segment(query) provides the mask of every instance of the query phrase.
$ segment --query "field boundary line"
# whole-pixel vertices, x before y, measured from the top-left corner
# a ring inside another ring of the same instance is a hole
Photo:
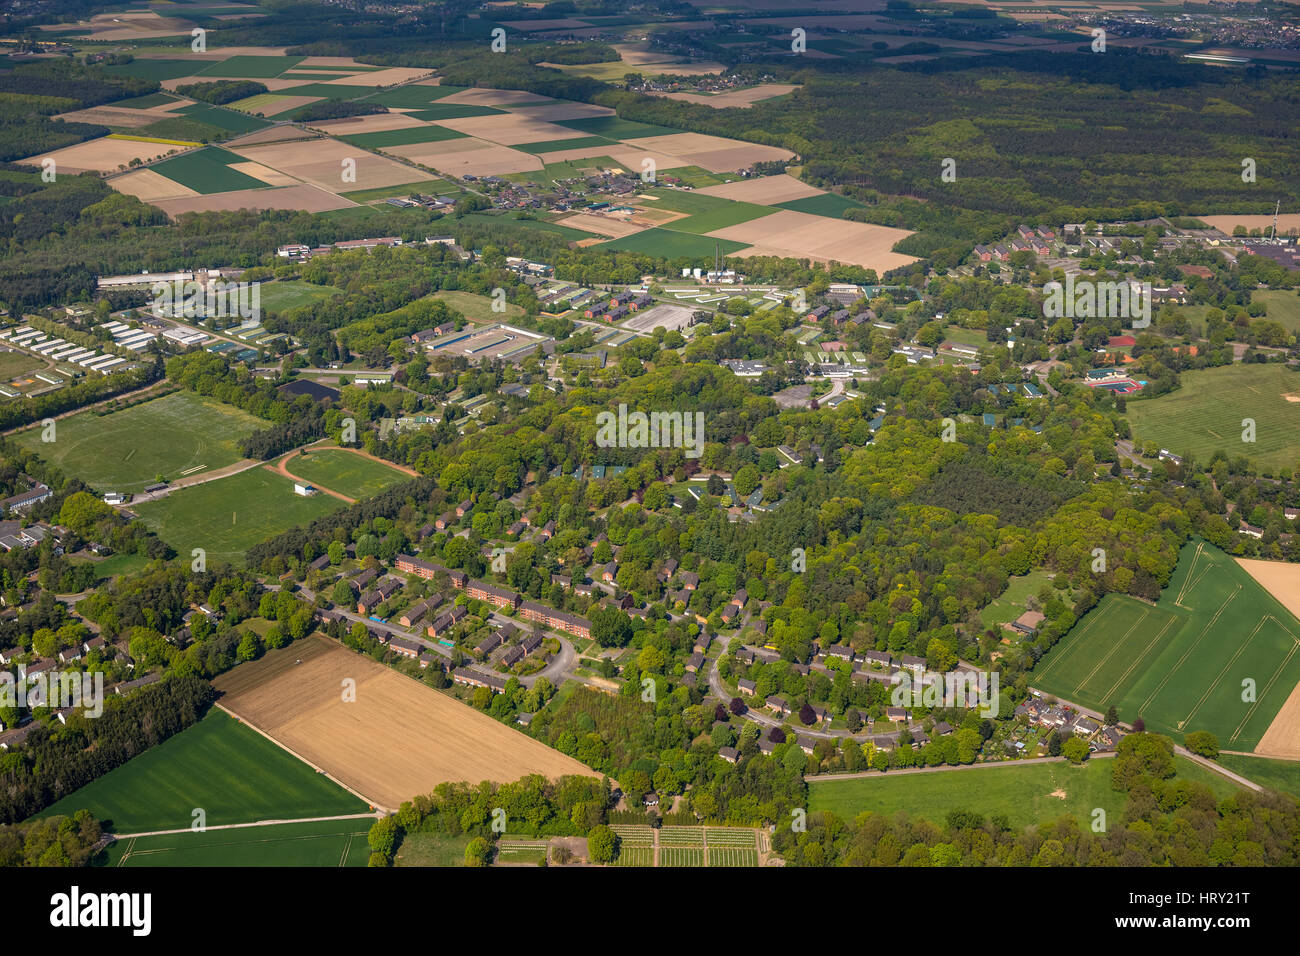
[[[1185,578],[1178,594],[1174,602],[1177,606],[1183,607],[1182,601],[1192,580],[1196,565],[1201,556],[1203,548],[1203,544],[1198,542],[1195,553],[1192,559],[1192,563]]]
[[[1235,590],[1223,603],[1192,644],[1174,664],[1139,708],[1139,713],[1146,711],[1151,703],[1160,693],[1174,675],[1191,655],[1217,622],[1219,618],[1229,605],[1242,590],[1242,584],[1237,584]]]
[[[1230,737],[1228,738],[1229,742],[1236,740],[1260,703],[1270,690],[1300,648],[1300,643],[1293,643],[1292,649],[1270,678],[1267,684],[1247,710],[1246,715]],[[1280,706],[1278,711],[1273,715],[1273,721],[1282,710]],[[1290,634],[1289,629],[1284,629]],[[1270,614],[1269,619],[1273,619]]]
[[[234,712],[217,702],[214,706],[244,725],[252,729],[273,743],[305,764],[311,767],[342,788],[378,810],[388,813],[393,811],[361,793],[332,775],[322,768],[299,754],[271,735],[262,730],[242,716]]]
[[[116,839],[133,839],[147,837],[173,835],[189,833],[205,833],[226,830],[243,829],[303,823],[327,822],[356,819],[378,819],[381,815],[376,812],[361,813],[300,818],[272,819],[243,823],[215,825],[196,831],[189,827],[165,830],[139,832],[122,835]]]

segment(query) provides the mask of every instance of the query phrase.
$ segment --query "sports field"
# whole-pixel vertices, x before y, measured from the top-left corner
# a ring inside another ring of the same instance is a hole
[[[290,472],[320,486],[357,499],[370,497],[397,483],[408,479],[407,475],[393,467],[352,452],[335,449],[311,449],[307,455],[294,455],[285,464]]]
[[[1039,663],[1031,677],[1034,687],[1100,712],[1114,704],[1125,722],[1142,717],[1148,728],[1178,738],[1192,730],[1210,730],[1224,749],[1249,751],[1259,743],[1300,680],[1300,622],[1229,556],[1202,541],[1185,545],[1170,583],[1155,605],[1127,596],[1108,594]]]
[[[70,815],[84,808],[117,834],[188,828],[194,823],[193,810],[204,809],[208,826],[369,812],[368,805],[247,726],[214,708],[199,722],[48,807],[40,816]]]
[[[1151,400],[1128,401],[1127,414],[1138,445],[1149,440],[1179,455],[1192,457],[1206,464],[1215,451],[1221,450],[1231,457],[1245,455],[1267,469],[1293,468],[1300,457],[1300,374],[1276,364],[1251,364],[1183,372],[1180,389]],[[1255,420],[1255,442],[1243,442],[1243,419]]]
[[[259,284],[260,305],[264,308],[271,311],[288,310],[339,294],[341,290],[331,286],[323,286],[296,280],[284,280],[272,282],[264,282]]]
[[[137,492],[161,475],[170,480],[227,466],[241,460],[237,442],[266,424],[241,410],[184,389],[151,401],[103,416],[88,411],[56,422],[55,442],[42,442],[42,428],[35,427],[19,434],[16,440],[69,474],[74,475],[101,491]]]
[[[1128,796],[1111,788],[1112,759],[1090,759],[1078,767],[1065,762],[1027,764],[1014,762],[968,770],[947,770],[928,773],[892,774],[844,780],[815,776],[809,778],[809,811],[830,811],[847,821],[866,811],[891,815],[904,810],[911,818],[923,818],[942,825],[950,810],[962,809],[987,815],[1004,814],[1015,829],[1054,820],[1067,813],[1084,826],[1091,825],[1093,809],[1103,807],[1109,820],[1118,820]],[[1237,787],[1225,778],[1182,757],[1174,757],[1179,778],[1206,784],[1218,797],[1228,796]]]
[[[254,544],[344,506],[339,499],[323,494],[307,497],[296,495],[290,480],[263,467],[255,467],[234,475],[176,491],[161,499],[132,505],[143,521],[182,555],[190,555],[193,548],[204,548],[209,562],[224,560],[237,566],[242,565],[245,551]]]
[[[163,867],[250,867],[255,866],[366,867],[369,856],[367,835],[373,820],[359,819],[282,824],[195,833],[190,832],[148,837],[129,838],[110,845],[97,865]]]

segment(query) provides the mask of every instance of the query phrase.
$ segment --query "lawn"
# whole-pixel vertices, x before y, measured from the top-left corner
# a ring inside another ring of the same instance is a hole
[[[1220,754],[1217,762],[1226,768],[1239,774],[1265,787],[1300,798],[1300,761],[1283,760],[1236,754]]]
[[[295,526],[307,524],[314,519],[345,506],[339,499],[323,494],[307,497],[295,495],[291,481],[263,467],[254,467],[235,475],[176,491],[166,497],[134,506],[135,510],[148,526],[183,555],[190,555],[194,548],[205,549],[209,563],[223,560],[242,566],[245,551],[253,545]]]
[[[194,823],[193,810],[204,809],[208,827],[276,819],[294,819],[368,812],[369,806],[257,732],[213,707],[202,720],[48,807],[39,816],[70,815],[81,809],[89,809],[98,820],[118,834],[188,828]]]
[[[151,167],[153,171],[202,194],[209,194],[247,189],[266,188],[266,183],[231,168],[229,164],[247,162],[243,158],[220,147],[210,146],[205,148],[157,163]]]
[[[725,256],[746,247],[744,243],[681,232],[664,228],[652,228],[625,237],[600,244],[604,248],[637,252],[671,259],[682,257],[709,259],[714,255],[716,246]]]
[[[246,828],[134,838],[112,844],[93,864],[99,866],[206,867],[296,866],[303,867],[366,867],[370,858],[367,837],[372,821],[363,819],[281,824]]]
[[[1244,455],[1271,471],[1294,466],[1300,459],[1300,375],[1278,364],[1228,366],[1181,373],[1181,388],[1151,400],[1129,399],[1126,413],[1138,445],[1149,440],[1182,456],[1191,456],[1206,464],[1215,451],[1221,450],[1232,458]],[[1252,443],[1242,441],[1245,418],[1254,419],[1256,440]]]
[[[987,815],[1004,814],[1014,829],[1051,821],[1068,813],[1082,826],[1091,826],[1093,809],[1103,807],[1109,820],[1119,821],[1127,796],[1111,788],[1112,759],[1092,759],[1077,767],[1065,762],[1038,764],[1009,763],[984,768],[837,780],[827,777],[809,777],[809,810],[830,811],[847,821],[866,811],[891,815],[904,810],[910,817],[927,819],[942,826],[949,810],[962,809]],[[1234,784],[1180,756],[1174,759],[1179,777],[1207,784],[1220,798],[1236,790]]]
[[[26,353],[20,352],[0,352],[0,381],[6,382],[21,375],[22,373],[45,368],[45,363]]]
[[[1029,596],[1036,595],[1044,584],[1050,584],[1051,578],[1046,572],[1034,571],[1026,575],[1010,578],[1006,590],[997,598],[980,612],[981,620],[985,627],[997,628],[1019,617],[1026,609],[1026,601]]]
[[[282,280],[271,282],[264,282],[259,285],[260,304],[263,308],[273,312],[291,309],[340,294],[341,290],[331,286],[323,286],[297,280]]]
[[[311,450],[307,455],[297,455],[289,459],[287,466],[291,472],[321,486],[357,499],[370,497],[408,478],[406,474],[385,464],[351,452],[324,448]]]
[[[1267,319],[1280,323],[1293,333],[1300,335],[1300,297],[1295,290],[1255,290],[1252,295],[1252,303],[1262,303],[1267,306]]]
[[[1227,555],[1204,542],[1187,543],[1170,582],[1155,605],[1125,595],[1107,594],[1039,663],[1030,677],[1034,687],[1101,712],[1114,704],[1125,722],[1142,716],[1148,728],[1180,739],[1187,732],[1204,729],[1215,733],[1224,749],[1249,750],[1256,746],[1300,678],[1300,623]],[[1255,682],[1257,700],[1244,703],[1242,689],[1247,678]]]
[[[41,442],[43,428],[33,427],[16,436],[18,443],[101,491],[138,492],[162,474],[168,480],[229,465],[241,459],[237,442],[265,425],[263,421],[237,408],[183,389],[156,399],[105,416],[88,411],[58,421],[55,442]]]
[[[462,866],[464,862],[464,851],[471,838],[467,833],[453,836],[435,832],[415,832],[404,836],[396,854],[394,865],[400,867],[449,867]]]
[[[516,318],[523,314],[523,308],[507,302],[507,311],[503,313],[493,312],[491,308],[493,300],[485,296],[461,291],[444,290],[433,294],[433,298],[443,302],[469,319],[481,322],[494,323]]]

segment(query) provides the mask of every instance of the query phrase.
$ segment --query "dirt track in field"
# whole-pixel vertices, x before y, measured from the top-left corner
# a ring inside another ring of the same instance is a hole
[[[596,776],[588,767],[461,703],[318,634],[229,671],[215,681],[224,708],[378,806],[391,809],[443,782],[490,780],[505,783],[535,772],[551,778],[567,775]],[[355,680],[355,701],[343,701],[344,680]]]

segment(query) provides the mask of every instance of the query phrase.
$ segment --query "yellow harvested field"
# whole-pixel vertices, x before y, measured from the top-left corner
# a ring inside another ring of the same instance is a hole
[[[175,199],[199,195],[196,191],[173,181],[150,169],[142,169],[108,180],[109,185],[119,192],[134,196],[144,202],[155,203],[159,200]]]
[[[331,56],[308,56],[297,64],[294,68],[295,73],[305,68],[309,69],[313,67],[337,67],[359,69],[365,69],[365,65],[359,63],[351,57]]]
[[[331,138],[323,138],[250,147],[242,146],[232,150],[245,158],[333,192],[343,192],[405,184],[418,177],[418,173],[405,165]],[[345,159],[355,162],[355,177],[353,181],[344,181]]]
[[[542,95],[524,91],[517,91],[483,88],[473,88],[460,91],[440,99],[438,103],[469,105],[488,107],[497,107],[516,104],[536,104],[555,103],[553,99]]]
[[[390,810],[444,782],[509,782],[534,772],[552,779],[568,775],[597,776],[583,764],[474,709],[324,637],[318,633],[223,674],[213,683],[222,694],[219,705],[380,807]],[[346,680],[354,681],[354,700],[344,701],[342,688]]]
[[[296,185],[298,181],[283,173],[252,161],[230,164],[229,168],[233,169],[273,186],[285,186]]]
[[[739,201],[765,205],[772,205],[823,194],[823,190],[811,186],[787,174],[758,177],[697,189],[697,193]]]
[[[1297,684],[1282,707],[1276,715],[1253,752],[1261,755],[1296,759],[1300,757],[1300,684]]]
[[[1300,619],[1300,564],[1256,559],[1236,558],[1236,562],[1258,583],[1295,616]]]
[[[459,139],[388,147],[387,152],[452,175],[460,175],[467,172],[476,175],[501,175],[542,169],[540,157],[471,137]]]
[[[431,69],[419,68],[393,67],[370,72],[365,72],[328,81],[328,85],[386,87],[408,82],[427,76],[433,72]]]
[[[175,111],[193,104],[192,100],[182,98],[174,101],[145,109],[138,109],[105,105],[60,114],[55,118],[69,122],[80,122],[119,127],[137,128],[171,117]]]
[[[163,17],[151,10],[131,10],[99,14],[70,25],[65,23],[43,26],[39,29],[79,30],[97,41],[120,41],[175,36],[189,33],[195,24],[189,19]]]
[[[673,92],[661,94],[667,98],[705,105],[716,109],[731,108],[750,108],[757,102],[787,94],[798,88],[796,85],[778,84],[762,84],[751,88],[724,92],[713,95],[705,95],[686,92]]]
[[[476,117],[467,117],[439,120],[437,124],[477,138],[506,146],[578,138],[585,136],[584,132],[516,113],[505,113]]]
[[[1210,226],[1230,234],[1236,225],[1241,225],[1249,229],[1271,230],[1274,218],[1270,215],[1214,215],[1194,217]],[[1285,234],[1293,230],[1300,230],[1300,214],[1294,213],[1278,214],[1277,223],[1279,234]]]
[[[612,238],[619,238],[639,232],[649,227],[648,224],[638,223],[631,219],[617,219],[593,214],[583,213],[570,216],[558,221],[558,224]]]
[[[153,204],[175,217],[187,212],[279,209],[318,212],[354,206],[353,202],[311,185],[300,184],[293,186],[242,190],[173,199],[151,200]]]
[[[572,102],[558,102],[558,103],[512,107],[510,111],[519,116],[524,116],[541,121],[559,122],[603,116],[615,115],[615,110],[592,104]]]
[[[738,258],[750,256],[780,256],[859,265],[882,272],[917,261],[912,257],[891,252],[892,245],[913,233],[906,230],[833,219],[790,210],[781,210],[756,220],[712,232],[707,235],[751,244],[731,255]]]
[[[20,163],[41,166],[46,158],[54,160],[56,171],[76,174],[84,172],[114,172],[127,165],[134,159],[146,161],[172,153],[181,151],[188,147],[143,141],[102,137],[48,152],[19,161]]]
[[[312,127],[327,131],[333,135],[354,135],[429,125],[398,111],[388,113],[374,114],[319,121],[312,121],[308,124]]]
[[[636,146],[646,151],[659,151],[679,158],[687,164],[700,166],[713,172],[734,171],[747,167],[758,161],[792,160],[795,154],[785,149],[697,133],[678,133],[637,139]]]

